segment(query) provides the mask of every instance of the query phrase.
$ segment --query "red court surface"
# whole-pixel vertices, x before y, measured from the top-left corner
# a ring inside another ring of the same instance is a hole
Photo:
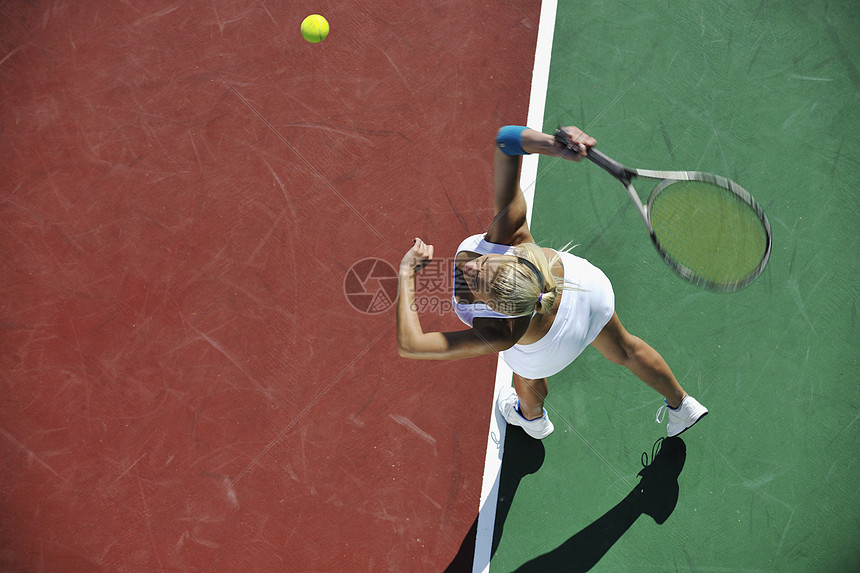
[[[290,3],[232,0],[208,2],[12,2],[0,3],[0,240],[2,245],[0,375],[0,570],[12,571],[440,571],[456,556],[477,515],[496,357],[457,363],[425,363],[400,359],[395,348],[393,311],[362,315],[345,296],[344,280],[352,264],[372,256],[396,266],[416,235],[435,245],[440,256],[452,253],[463,236],[483,230],[491,218],[491,139],[500,124],[525,122],[540,2],[448,3],[430,2]],[[301,18],[314,11],[326,15],[333,31],[323,43],[311,46],[298,35]],[[454,318],[429,312],[425,328],[457,327]]]

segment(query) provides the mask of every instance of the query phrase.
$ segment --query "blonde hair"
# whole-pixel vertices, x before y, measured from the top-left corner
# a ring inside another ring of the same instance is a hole
[[[510,260],[502,264],[490,288],[491,295],[495,308],[499,312],[516,317],[529,315],[533,312],[544,314],[550,312],[559,292],[573,288],[564,284],[564,277],[558,277],[552,274],[552,269],[560,257],[560,252],[568,252],[570,243],[549,260],[541,247],[533,243],[520,243],[514,249],[515,260]]]

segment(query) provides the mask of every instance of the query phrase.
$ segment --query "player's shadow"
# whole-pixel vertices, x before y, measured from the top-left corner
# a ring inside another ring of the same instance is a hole
[[[506,429],[504,448],[504,461],[499,478],[498,498],[492,547],[492,554],[495,554],[502,531],[515,494],[522,479],[526,476],[537,472],[544,462],[545,450],[541,441],[531,438],[519,427],[508,425]],[[472,572],[473,568],[474,553],[477,534],[477,517],[476,517],[457,554],[446,569],[446,573]]]
[[[526,563],[515,571],[519,573],[540,572],[588,572],[611,548],[642,514],[648,515],[658,524],[663,524],[672,513],[677,503],[679,492],[678,478],[686,460],[686,445],[678,436],[659,440],[652,449],[652,461],[648,463],[647,454],[643,454],[643,468],[638,474],[642,479],[624,499],[597,520],[571,537],[555,549]]]
[[[686,461],[686,445],[680,437],[659,439],[652,448],[650,459],[647,453],[642,454],[643,469],[639,473],[641,480],[624,499],[597,520],[571,537],[557,548],[522,565],[517,571],[525,573],[568,572],[588,572],[626,532],[641,515],[648,515],[658,524],[663,524],[673,512],[679,496],[678,478]],[[500,478],[497,509],[491,555],[495,555],[513,499],[520,482],[525,476],[536,472],[543,464],[545,453],[542,443],[529,437],[519,427],[507,426],[504,450],[504,461]],[[477,517],[458,552],[446,569],[446,573],[472,572],[477,528]]]

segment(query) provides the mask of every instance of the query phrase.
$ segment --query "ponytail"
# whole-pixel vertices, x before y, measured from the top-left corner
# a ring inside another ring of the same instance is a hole
[[[563,277],[557,277],[552,274],[552,268],[559,259],[561,254],[557,254],[551,259],[547,258],[541,247],[533,243],[521,243],[514,248],[514,255],[518,258],[503,266],[491,286],[492,298],[498,311],[514,317],[527,316],[533,313],[546,314],[552,310],[559,292],[566,289]]]
[[[551,260],[546,257],[542,248],[533,243],[522,243],[516,247],[515,252],[521,257],[529,261],[537,267],[543,279],[539,292],[535,295],[534,310],[539,314],[549,313],[554,306],[556,298],[561,289],[558,284],[563,282],[563,278],[559,279],[552,273],[552,269],[560,257],[557,253]]]

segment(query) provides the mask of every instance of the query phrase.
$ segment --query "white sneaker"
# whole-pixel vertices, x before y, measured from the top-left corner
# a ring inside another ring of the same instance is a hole
[[[708,413],[707,409],[691,396],[687,395],[683,399],[678,408],[674,409],[665,404],[658,409],[656,417],[656,422],[661,424],[665,416],[668,411],[669,420],[667,426],[667,432],[669,437],[677,436],[692,426]]]
[[[513,387],[507,387],[500,390],[497,401],[498,408],[508,424],[522,427],[527,434],[536,439],[542,439],[553,433],[554,427],[548,416],[545,408],[542,417],[532,420],[527,419],[519,412],[519,400]]]

